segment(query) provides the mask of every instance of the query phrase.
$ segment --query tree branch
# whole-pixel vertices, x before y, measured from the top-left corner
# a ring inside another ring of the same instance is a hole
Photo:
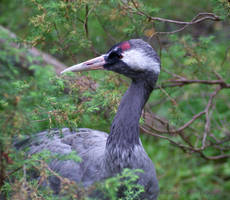
[[[216,15],[213,13],[203,12],[205,13],[199,13],[195,16],[193,18],[191,21],[182,21],[169,19],[157,17],[150,16],[149,14],[143,11],[139,8],[137,3],[133,0],[131,0],[132,6],[130,5],[126,2],[122,2],[122,3],[126,10],[127,9],[132,13],[145,17],[150,21],[154,22],[158,21],[159,22],[169,23],[178,25],[182,25],[182,27],[176,30],[168,32],[157,32],[154,34],[173,34],[181,31],[188,27],[188,26],[193,25],[199,23],[203,21],[209,20],[214,21],[220,21],[220,17]]]

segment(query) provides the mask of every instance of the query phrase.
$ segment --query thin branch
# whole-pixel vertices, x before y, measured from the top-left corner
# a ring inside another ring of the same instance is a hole
[[[202,22],[202,21],[209,20],[216,21],[220,21],[220,20],[219,16],[218,16],[213,13],[200,13],[198,14],[190,21],[189,22],[181,21],[174,20],[162,18],[156,17],[151,17],[151,20],[157,21],[164,22],[172,23],[182,25],[191,25]]]
[[[220,154],[222,155],[212,156],[205,156],[205,158],[211,160],[215,160],[227,158],[230,158],[230,154]]]
[[[170,82],[175,83],[190,84],[196,83],[203,84],[207,84],[211,85],[211,84],[215,85],[213,84],[217,85],[215,84],[223,85],[224,88],[229,88],[230,86],[230,84],[228,84],[222,80],[190,80],[184,79],[181,79],[177,80],[170,80],[166,82]]]
[[[202,147],[200,148],[204,149],[205,147],[206,139],[208,134],[210,130],[210,116],[209,111],[212,106],[214,97],[216,96],[221,89],[221,87],[217,87],[215,91],[211,94],[207,105],[205,109],[205,115],[206,119],[205,126],[204,134],[202,140]]]
[[[172,87],[179,87],[184,86],[190,84],[198,84],[215,85],[220,85],[222,89],[223,88],[230,88],[230,84],[227,84],[223,79],[221,80],[188,80],[184,78],[183,79],[169,80],[164,82],[171,82],[171,84],[166,84],[162,83],[162,84],[155,87],[155,89],[158,89]]]
[[[129,9],[131,13],[132,13],[145,17],[150,21],[156,22],[157,21],[159,22],[170,23],[178,25],[180,25],[184,26],[176,30],[169,32],[157,32],[154,34],[171,34],[179,32],[183,30],[189,26],[195,24],[199,23],[203,21],[209,20],[214,21],[220,21],[220,17],[216,15],[213,13],[203,12],[205,13],[199,13],[190,21],[185,21],[173,20],[164,18],[156,17],[151,16],[143,11],[139,8],[137,3],[133,0],[131,0],[131,2],[133,6],[128,5],[127,3],[123,2],[125,9]]]
[[[207,12],[202,13],[198,13],[192,20],[188,22],[182,21],[174,20],[163,18],[157,17],[153,17],[144,12],[139,9],[137,5],[134,1],[135,0],[131,0],[132,4],[133,4],[134,8],[126,4],[128,8],[132,9],[132,10],[137,12],[135,13],[146,17],[150,20],[164,22],[176,24],[181,25],[192,25],[203,21],[206,20],[220,21],[220,17],[216,15],[213,13],[205,13]],[[135,7],[135,11],[134,9]]]
[[[164,139],[168,140],[170,143],[174,145],[180,147],[184,152],[187,148],[188,150],[188,147],[183,145],[179,143],[177,143],[173,140],[166,136],[163,136],[152,132],[147,129],[143,126],[140,126],[141,130],[146,133],[150,135],[158,137]]]
[[[88,32],[88,19],[89,11],[89,7],[87,4],[85,7],[85,18],[84,25],[85,33],[88,40],[89,33]]]
[[[173,31],[165,32],[156,32],[156,34],[174,34],[183,30],[189,26],[190,25],[184,25],[184,26],[180,28]]]
[[[156,129],[155,127],[150,127],[150,126],[148,127],[159,133],[165,133],[167,132],[171,134],[175,134],[180,132],[187,128],[188,127],[196,120],[200,117],[205,114],[205,111],[202,111],[192,117],[192,119],[190,120],[182,126],[176,130],[168,130],[168,131]]]

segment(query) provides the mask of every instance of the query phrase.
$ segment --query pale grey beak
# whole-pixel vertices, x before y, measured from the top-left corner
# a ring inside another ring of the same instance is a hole
[[[103,66],[106,62],[105,63],[104,55],[102,55],[98,57],[92,59],[76,65],[70,67],[62,71],[61,74],[65,73],[66,72],[71,72],[69,71],[76,72],[84,71],[95,70],[104,69]]]

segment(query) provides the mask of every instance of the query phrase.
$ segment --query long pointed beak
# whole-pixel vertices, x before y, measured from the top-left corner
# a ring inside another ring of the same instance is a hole
[[[62,71],[61,74],[65,73],[66,72],[72,71],[73,72],[77,72],[84,71],[95,70],[104,69],[103,66],[106,62],[105,63],[104,55],[102,55],[100,56],[87,61],[81,63],[76,65],[74,65]]]

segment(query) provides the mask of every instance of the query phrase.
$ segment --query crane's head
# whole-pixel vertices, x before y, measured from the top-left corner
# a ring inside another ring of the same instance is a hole
[[[140,39],[133,39],[126,41],[122,42],[112,47],[107,53],[95,58],[73,66],[68,68],[61,72],[62,73],[69,71],[83,71],[103,69],[110,70],[126,76],[134,80],[144,79],[152,77],[155,81],[160,71],[160,60],[156,53],[151,46],[147,43]]]

